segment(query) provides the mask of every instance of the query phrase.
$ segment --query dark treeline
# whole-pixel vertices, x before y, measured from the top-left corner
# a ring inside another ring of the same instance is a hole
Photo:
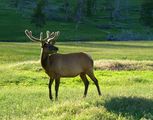
[[[37,5],[40,6],[44,6],[42,8],[44,12],[44,13],[48,19],[49,20],[54,20],[77,21],[83,21],[83,20],[88,18],[89,19],[94,16],[95,17],[101,17],[101,19],[107,18],[111,20],[112,22],[114,21],[118,21],[127,19],[131,19],[129,18],[132,17],[130,13],[135,12],[146,25],[147,22],[151,23],[152,15],[153,7],[153,1],[151,0],[139,0],[139,4],[137,1],[138,0],[133,0],[133,3],[131,2],[132,0],[71,0],[73,1],[66,0],[62,0],[57,2],[49,0],[10,0],[10,6],[14,7],[21,11],[24,14],[29,13],[33,14],[33,11],[36,9]],[[103,15],[104,16],[99,16],[99,15]],[[102,14],[106,13],[105,14],[105,15]]]
[[[149,39],[147,40],[153,39],[153,35],[151,33],[153,25],[153,0],[56,0],[10,0],[9,5],[17,10],[21,13],[24,18],[30,19],[31,23],[35,24],[38,27],[43,27],[47,22],[52,21],[67,22],[67,23],[71,22],[76,24],[75,30],[76,29],[77,30],[79,25],[83,24],[87,24],[91,25],[96,28],[105,32],[107,35],[104,39],[111,40],[138,40]],[[145,31],[143,30],[140,31],[140,29],[145,29]]]

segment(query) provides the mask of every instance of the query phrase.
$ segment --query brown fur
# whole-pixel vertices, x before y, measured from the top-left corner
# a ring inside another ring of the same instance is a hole
[[[43,45],[42,45],[41,58],[41,64],[45,71],[48,75],[50,77],[49,86],[48,84],[49,90],[49,95],[50,99],[52,99],[52,95],[51,88],[53,82],[55,79],[55,84],[56,98],[57,100],[58,95],[58,91],[61,77],[74,77],[78,75],[80,75],[80,76],[83,81],[85,86],[84,97],[88,94],[87,93],[89,82],[86,76],[87,75],[93,80],[97,88],[99,95],[101,95],[100,89],[98,83],[98,81],[94,75],[93,70],[93,61],[91,57],[85,53],[79,52],[81,53],[77,53],[61,54],[57,53],[53,50],[49,50],[48,48]],[[34,40],[36,40],[36,38],[34,39],[31,38],[34,38],[30,36],[32,36],[32,32],[30,33],[27,32],[29,31],[25,31],[27,36],[31,39]],[[51,46],[54,48],[53,44],[51,44],[48,42],[45,43],[49,46]],[[43,43],[40,39],[41,43],[44,44],[44,40]],[[50,36],[48,35],[47,35],[48,37]],[[39,39],[37,40],[38,41],[39,41]]]

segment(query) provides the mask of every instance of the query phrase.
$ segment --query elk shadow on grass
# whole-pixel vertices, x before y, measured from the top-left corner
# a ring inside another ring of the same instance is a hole
[[[149,119],[153,119],[153,100],[139,97],[115,97],[113,98],[112,98],[106,101],[104,105],[106,109],[110,112],[112,112],[119,115],[120,114],[125,117],[129,117],[130,116],[135,119],[138,120],[142,118]]]

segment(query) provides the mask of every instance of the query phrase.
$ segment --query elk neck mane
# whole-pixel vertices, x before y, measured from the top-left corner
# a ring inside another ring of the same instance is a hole
[[[46,70],[47,63],[48,57],[49,55],[44,53],[42,48],[41,52],[41,56],[40,54],[41,59],[41,63],[42,67]]]

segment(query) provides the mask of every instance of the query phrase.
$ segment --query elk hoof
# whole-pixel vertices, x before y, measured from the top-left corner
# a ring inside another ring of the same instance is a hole
[[[86,95],[84,95],[83,98],[86,98]]]
[[[53,97],[49,97],[50,100],[53,100]]]

